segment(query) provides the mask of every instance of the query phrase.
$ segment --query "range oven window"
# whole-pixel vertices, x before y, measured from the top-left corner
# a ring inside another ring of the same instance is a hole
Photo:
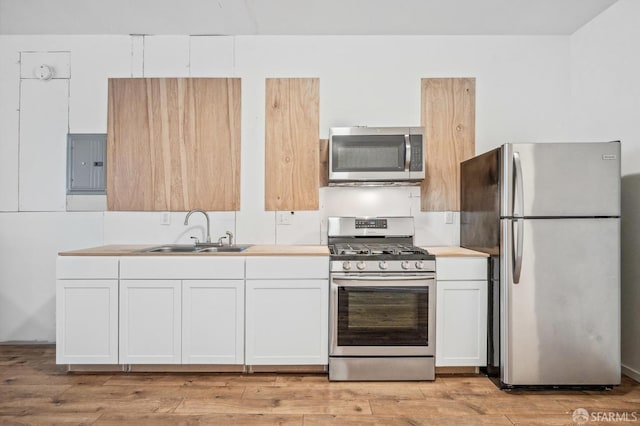
[[[422,346],[428,343],[428,317],[429,296],[427,287],[345,287],[338,287],[338,299],[337,342],[339,346]]]

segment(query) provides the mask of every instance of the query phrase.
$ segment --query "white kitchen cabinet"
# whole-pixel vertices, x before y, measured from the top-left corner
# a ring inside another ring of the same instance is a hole
[[[183,301],[182,332],[182,364],[244,364],[244,280],[237,280],[186,280],[182,281]]]
[[[437,285],[436,320],[436,366],[486,366],[487,338],[487,259],[483,257],[446,257],[436,259]]]
[[[328,361],[328,286],[329,256],[258,256],[254,257],[226,256],[59,256],[57,268],[57,362],[72,364],[175,364],[326,365]]]
[[[329,261],[327,256],[293,257],[248,257],[246,261],[246,347],[245,364],[250,365],[326,365],[328,361],[328,284]]]
[[[183,256],[177,257],[147,256],[122,258],[120,267],[121,287],[120,309],[121,313],[120,334],[121,362],[135,364],[244,364],[244,257],[199,257]]]
[[[118,280],[57,280],[56,299],[56,363],[61,364],[118,364]]]
[[[120,331],[119,335],[120,357],[120,363],[127,364],[181,364],[181,280],[120,280]]]
[[[83,257],[61,256],[57,260],[56,305],[56,363],[61,364],[118,364],[118,259],[114,257]]]

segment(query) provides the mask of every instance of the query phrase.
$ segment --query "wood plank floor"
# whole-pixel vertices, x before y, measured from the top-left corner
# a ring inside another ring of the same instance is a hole
[[[0,424],[15,425],[27,424],[164,425],[182,424],[249,425],[281,424],[286,425],[471,425],[475,424],[520,425],[546,424],[551,425],[573,424],[572,412],[581,407],[592,413],[617,413],[640,424],[640,385],[624,376],[622,385],[611,391],[499,391],[487,378],[480,376],[438,376],[435,382],[328,382],[326,375],[282,374],[207,374],[175,373],[67,374],[62,366],[55,366],[55,345],[0,345]]]

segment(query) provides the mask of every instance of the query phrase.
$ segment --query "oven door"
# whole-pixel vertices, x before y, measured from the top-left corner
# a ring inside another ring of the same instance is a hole
[[[407,275],[353,275],[332,273],[330,309],[331,323],[330,327],[331,341],[330,355],[359,356],[374,356],[435,355],[435,274]]]

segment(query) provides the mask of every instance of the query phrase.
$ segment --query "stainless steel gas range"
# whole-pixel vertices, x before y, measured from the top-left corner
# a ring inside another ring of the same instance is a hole
[[[412,217],[329,217],[328,222],[328,239],[330,254],[330,329],[329,380],[433,380],[435,376],[435,303],[436,291],[435,256],[413,245],[414,225]]]

